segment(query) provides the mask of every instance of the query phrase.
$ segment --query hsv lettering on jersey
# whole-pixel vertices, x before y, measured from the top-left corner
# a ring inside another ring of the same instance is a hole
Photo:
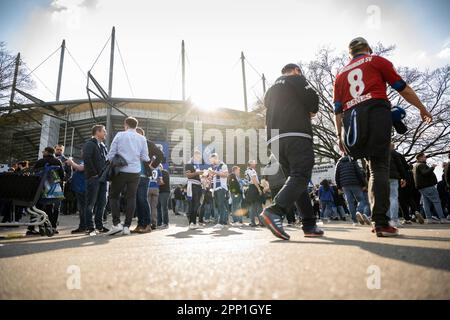
[[[406,86],[406,84],[394,68],[391,62],[384,58],[379,56],[369,55],[365,54],[355,58],[337,74],[334,89],[334,95],[335,113],[337,114],[352,108],[357,105],[370,99],[379,99],[388,100],[386,89],[386,83],[396,90],[401,92]]]

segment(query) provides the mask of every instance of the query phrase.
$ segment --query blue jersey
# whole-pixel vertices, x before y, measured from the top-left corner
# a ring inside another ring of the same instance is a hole
[[[162,177],[162,173],[160,169],[158,168],[152,170],[152,175],[150,178],[149,184],[149,188],[159,188],[159,182]]]

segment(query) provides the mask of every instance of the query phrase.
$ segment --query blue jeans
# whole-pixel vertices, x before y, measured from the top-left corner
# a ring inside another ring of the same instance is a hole
[[[259,221],[259,215],[262,211],[262,206],[261,202],[257,201],[257,202],[250,203],[248,206],[248,210],[249,216],[251,223],[251,225],[255,225],[256,223],[255,219],[256,217]]]
[[[102,219],[106,204],[106,183],[100,182],[98,177],[92,177],[86,180],[86,228],[93,228],[94,224],[92,218],[93,214],[95,217],[95,229],[103,229],[103,224]]]
[[[78,207],[80,223],[79,224],[79,229],[86,229],[87,225],[86,224],[86,197],[85,193],[74,192],[77,202],[77,207]]]
[[[432,219],[431,207],[433,206],[435,211],[440,219],[444,219],[445,218],[443,213],[441,204],[438,191],[437,190],[435,186],[431,186],[426,188],[420,189],[419,190],[422,196],[422,200],[425,213],[427,219]]]
[[[145,227],[150,224],[150,208],[147,195],[148,190],[149,178],[147,177],[140,177],[136,197],[136,214],[138,218],[138,226]]]
[[[236,194],[231,194],[232,202],[231,208],[232,214],[232,220],[235,224],[235,222],[239,222],[242,223],[242,215],[235,215],[240,213],[241,206],[242,202],[242,195],[240,194],[234,195]]]
[[[204,210],[204,220],[210,220],[210,218],[214,218],[213,204],[211,203],[205,203],[203,204]]]
[[[322,218],[329,219],[331,215],[332,216],[337,216],[337,210],[335,205],[333,201],[323,200],[319,202],[321,202],[321,214]]]
[[[352,221],[356,223],[357,222],[356,217],[356,212],[363,213],[364,213],[365,209],[368,205],[365,198],[361,187],[359,186],[346,186],[348,187],[343,187],[343,189],[345,196],[349,209],[351,215]],[[355,199],[357,203],[357,206],[355,206]]]
[[[399,183],[398,179],[389,179],[390,183],[390,205],[388,213],[389,218],[391,219],[389,220],[398,221],[399,202],[398,197],[398,193]]]
[[[214,206],[215,214],[217,221],[218,224],[220,224],[224,225],[228,224],[228,212],[226,194],[227,191],[223,189],[219,189],[214,191]]]
[[[157,225],[160,226],[163,225],[161,224],[168,225],[169,223],[168,206],[168,202],[170,194],[169,192],[160,192],[159,195],[159,199],[157,207]]]

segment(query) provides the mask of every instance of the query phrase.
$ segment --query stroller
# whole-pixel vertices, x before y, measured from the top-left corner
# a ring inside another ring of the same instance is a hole
[[[38,209],[35,205],[47,205],[61,200],[64,196],[57,175],[58,166],[54,166],[46,165],[43,169],[30,175],[19,175],[11,173],[0,174],[0,200],[11,203],[11,221],[15,221],[15,206],[25,207],[30,216],[30,222],[14,222],[0,223],[0,227],[29,226],[38,226],[41,236],[53,237],[54,231],[47,215],[45,211]]]

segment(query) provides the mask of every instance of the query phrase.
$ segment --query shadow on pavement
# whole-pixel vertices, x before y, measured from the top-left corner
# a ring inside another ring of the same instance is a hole
[[[443,270],[450,271],[450,250],[446,249],[421,247],[382,243],[376,242],[376,238],[372,241],[366,241],[339,239],[326,236],[322,238],[314,238],[318,240],[325,240],[316,242],[308,241],[293,241],[275,240],[271,243],[296,244],[306,244],[322,246],[323,245],[337,245],[358,247],[373,254],[386,258],[402,261],[407,263],[425,267]],[[398,237],[391,240],[396,241],[397,239],[420,240],[424,240],[423,237]],[[428,241],[428,236],[424,238]]]
[[[99,236],[65,236],[52,238],[42,237],[24,238],[27,240],[11,241],[1,242],[6,246],[0,247],[0,259],[3,258],[27,255],[62,249],[79,248],[105,244],[115,238],[110,236],[103,235]],[[44,241],[46,240],[52,240],[50,241]]]

